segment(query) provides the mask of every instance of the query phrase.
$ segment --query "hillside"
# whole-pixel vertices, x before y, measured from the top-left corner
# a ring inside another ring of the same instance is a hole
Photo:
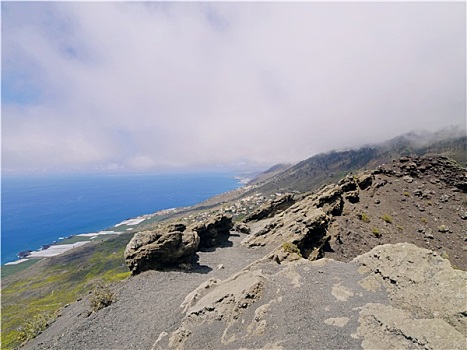
[[[251,183],[254,187],[254,191],[258,191],[267,194],[277,192],[289,192],[293,191],[306,192],[315,190],[324,184],[340,180],[343,176],[352,171],[371,169],[379,165],[404,156],[420,156],[432,154],[440,154],[448,156],[463,165],[467,165],[467,139],[466,135],[451,137],[451,133],[421,135],[414,133],[407,134],[379,144],[355,149],[340,151],[334,151],[313,156],[277,174],[262,181],[260,177]]]
[[[454,161],[442,156],[404,157],[366,171],[348,175],[339,182],[325,186],[313,193],[277,196],[231,222],[231,208],[235,202],[207,211],[205,221],[185,220],[149,227],[132,238],[123,254],[134,275],[112,286],[115,297],[112,303],[99,311],[89,312],[92,294],[62,309],[60,317],[36,338],[26,344],[25,349],[235,349],[242,348],[275,349],[318,348],[396,348],[465,349],[466,295],[467,170]]]

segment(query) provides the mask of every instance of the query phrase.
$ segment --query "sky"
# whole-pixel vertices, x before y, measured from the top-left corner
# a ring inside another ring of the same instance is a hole
[[[2,61],[2,170],[4,174],[82,172],[154,172],[197,169],[240,169],[265,167],[281,162],[296,162],[321,152],[380,142],[413,130],[436,130],[453,125],[465,128],[466,100],[466,3],[368,2],[347,3],[298,2],[226,2],[2,2]]]

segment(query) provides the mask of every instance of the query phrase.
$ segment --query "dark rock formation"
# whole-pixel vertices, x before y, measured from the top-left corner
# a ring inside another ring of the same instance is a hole
[[[17,254],[17,257],[21,259],[28,257],[31,253],[33,251],[29,250],[24,250],[26,251],[22,251]]]
[[[242,233],[249,234],[251,231],[250,227],[246,224],[241,222],[238,222],[234,224],[233,229],[234,231]]]
[[[195,253],[201,240],[196,231],[187,230],[184,224],[174,224],[154,231],[144,231],[136,233],[127,246],[124,253],[125,261],[132,274],[137,274],[143,271],[154,269],[163,269],[167,267],[190,261]]]
[[[257,221],[267,218],[273,217],[275,214],[288,208],[295,203],[294,195],[290,194],[285,194],[281,196],[272,200],[260,207],[254,211],[244,219],[244,222]]]
[[[428,156],[424,157],[402,157],[399,161],[392,164],[384,165],[377,168],[373,173],[377,174],[381,173],[392,176],[412,178],[421,178],[435,176],[437,180],[456,188],[463,192],[467,192],[467,174],[466,169],[461,166],[456,162],[444,156]]]
[[[300,256],[313,260],[322,256],[322,250],[328,239],[326,236],[326,229],[330,219],[326,212],[316,206],[317,200],[313,195],[308,197],[292,206],[282,213],[277,215],[273,219],[251,234],[244,242],[249,246],[262,246],[270,244],[280,245],[277,250],[269,257],[278,262],[288,259],[291,254],[293,249],[298,249]],[[285,248],[291,246],[292,250]],[[332,194],[329,198],[335,198]],[[324,199],[320,203],[324,205]]]
[[[364,190],[370,186],[371,186],[373,179],[373,175],[371,174],[365,173],[361,175],[357,178],[358,187],[359,185],[360,189]]]
[[[328,185],[318,193],[316,200],[316,206],[323,209],[327,214],[340,215],[342,211],[343,207],[343,202],[342,195],[343,191],[341,187],[336,185]]]
[[[211,218],[207,221],[196,224],[190,227],[191,230],[196,231],[200,239],[199,248],[206,248],[219,246],[226,242],[232,228],[233,228],[232,217],[233,216],[220,214]]]

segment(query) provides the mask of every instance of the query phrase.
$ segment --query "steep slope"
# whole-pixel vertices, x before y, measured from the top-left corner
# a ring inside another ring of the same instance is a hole
[[[451,134],[436,134],[422,135],[410,133],[377,145],[364,147],[355,150],[335,151],[313,156],[262,182],[255,181],[256,186],[254,190],[262,193],[287,192],[294,191],[305,192],[315,190],[325,183],[331,183],[337,181],[349,172],[374,168],[380,164],[387,163],[396,158],[403,156],[421,156],[431,154],[442,154],[450,157],[462,164],[467,166],[467,136],[451,137]]]
[[[191,264],[186,262],[168,269],[155,265],[161,271],[147,271],[132,277],[114,287],[118,299],[113,304],[89,315],[89,299],[85,298],[63,310],[61,317],[24,348],[31,349],[226,349],[248,348],[279,349],[314,348],[326,349],[345,348],[365,348],[464,349],[467,318],[465,285],[467,278],[466,242],[467,222],[467,170],[444,156],[430,157],[405,157],[370,171],[348,176],[336,184],[328,185],[311,194],[295,196],[294,200],[273,200],[257,210],[266,210],[268,215],[251,215],[237,225],[221,246],[198,250]]]

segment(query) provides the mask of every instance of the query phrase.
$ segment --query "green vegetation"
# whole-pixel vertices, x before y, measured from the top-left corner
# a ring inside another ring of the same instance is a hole
[[[369,216],[365,213],[364,212],[362,213],[358,213],[357,216],[360,220],[366,223],[369,223],[370,221],[370,220]]]
[[[447,252],[445,251],[443,251],[440,256],[444,259],[449,260],[449,256]]]
[[[422,217],[421,220],[423,223],[427,223],[428,220],[426,218]]]
[[[449,230],[449,228],[445,225],[444,224],[439,226],[438,227],[438,231],[444,233],[448,232]]]
[[[431,201],[428,201],[427,204],[428,206],[432,206],[433,205]]]
[[[91,301],[90,299],[91,307],[91,312],[95,312],[108,306],[112,304],[115,300],[115,293],[111,291],[110,287],[106,283],[105,285],[102,281],[98,281],[95,287],[92,292]]]
[[[403,231],[404,230],[403,226],[399,225],[397,225],[397,229],[400,231]]]
[[[285,242],[283,243],[282,244],[282,249],[287,252],[290,253],[295,253],[302,257],[302,255],[298,246],[293,243],[289,242]]]
[[[378,228],[377,227],[373,227],[372,232],[374,236],[378,238],[382,237],[382,235]]]
[[[2,349],[11,349],[20,345],[23,341],[40,332],[44,318],[49,324],[55,317],[47,315],[54,315],[64,306],[75,301],[88,293],[95,284],[95,280],[100,280],[104,283],[114,282],[125,278],[130,275],[123,258],[123,252],[132,235],[131,233],[125,233],[108,239],[100,244],[91,243],[83,249],[79,248],[66,254],[49,259],[45,259],[33,266],[33,270],[28,269],[2,280]],[[44,316],[35,318],[36,314]]]
[[[34,338],[47,328],[49,324],[49,321],[54,318],[49,314],[43,313],[35,315],[24,323],[20,328],[17,334],[18,339],[22,341],[23,343]]]
[[[403,194],[404,196],[409,197],[410,197],[410,193],[406,191],[404,191]]]
[[[393,222],[393,218],[389,215],[387,214],[385,214],[381,216],[381,219],[387,223],[391,223]]]
[[[37,263],[40,259],[28,259],[30,260],[14,265],[3,265],[1,268],[1,277],[4,278],[24,270],[33,265]]]

